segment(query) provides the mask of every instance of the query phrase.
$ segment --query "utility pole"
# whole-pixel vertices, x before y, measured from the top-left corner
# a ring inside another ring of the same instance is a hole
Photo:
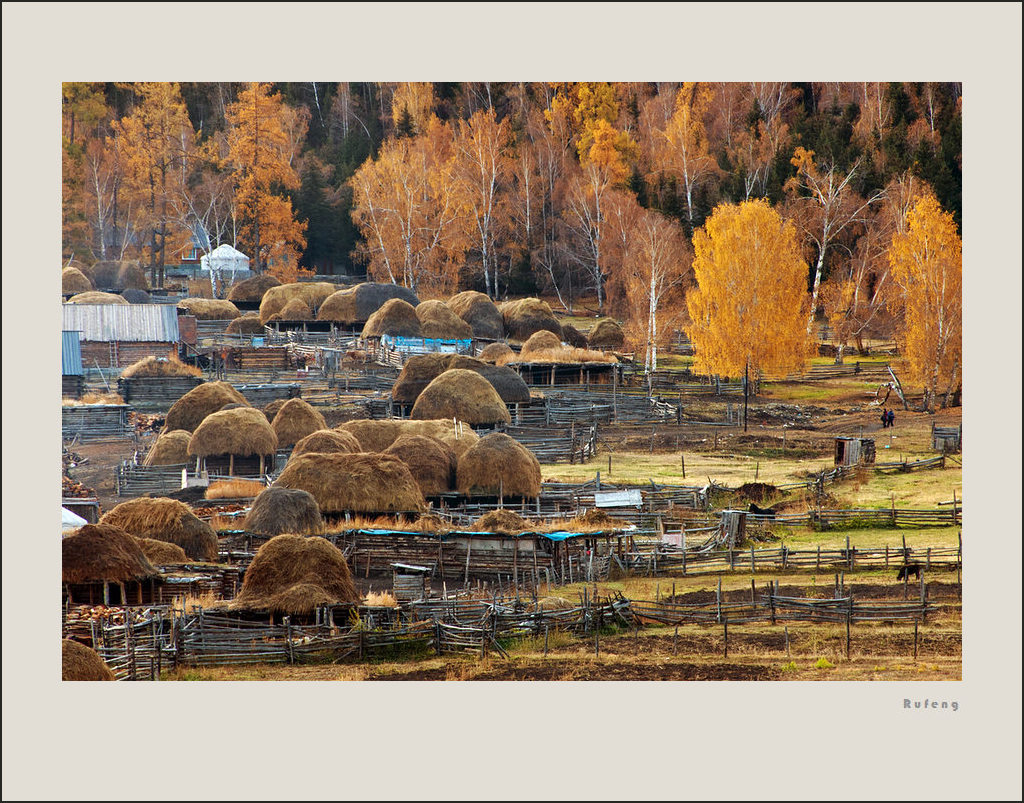
[[[748,401],[749,391],[749,358],[748,358],[745,366],[744,385],[744,409],[743,414],[744,432],[747,432],[748,427],[747,422]]]

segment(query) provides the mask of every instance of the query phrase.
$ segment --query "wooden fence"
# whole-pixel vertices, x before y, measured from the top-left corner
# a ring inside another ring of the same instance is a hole
[[[134,429],[128,422],[129,407],[125,405],[70,405],[61,407],[62,417],[62,439],[69,440],[75,438],[79,441],[129,439],[134,438]]]

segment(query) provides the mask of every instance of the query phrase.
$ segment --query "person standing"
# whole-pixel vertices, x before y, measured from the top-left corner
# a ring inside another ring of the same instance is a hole
[[[886,428],[888,425],[888,412],[884,407],[881,414],[881,420],[883,428]]]
[[[890,428],[894,427],[895,414],[894,410],[890,409],[887,414],[888,426]]]

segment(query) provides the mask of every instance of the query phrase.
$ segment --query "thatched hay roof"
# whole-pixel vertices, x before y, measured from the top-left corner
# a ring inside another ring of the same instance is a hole
[[[498,394],[493,385],[476,372],[464,369],[451,369],[439,375],[426,386],[415,402],[410,417],[421,420],[452,418],[474,425],[480,425],[511,422],[511,418],[507,407]]]
[[[569,364],[573,365],[591,363],[614,363],[619,362],[613,353],[586,349],[573,348],[569,346],[561,346],[557,348],[539,348],[526,353],[522,353],[512,361],[515,362],[542,364]]]
[[[112,524],[137,537],[147,537],[179,545],[192,560],[213,562],[217,560],[217,536],[210,525],[198,519],[184,503],[173,499],[144,497],[120,503],[102,517],[99,524]]]
[[[427,354],[410,357],[403,367],[392,388],[392,399],[407,404],[414,403],[430,382],[445,371],[455,368],[474,371],[489,381],[505,404],[529,401],[530,397],[529,388],[517,373],[508,368],[495,366],[478,359],[462,355],[442,354]]]
[[[261,273],[246,279],[233,286],[227,297],[229,301],[234,302],[257,303],[261,301],[266,291],[281,284],[277,278],[267,273]]]
[[[327,425],[323,415],[306,402],[300,398],[293,398],[287,400],[274,417],[272,424],[273,429],[276,434],[279,448],[284,448],[293,445],[306,436],[319,430],[327,429]]]
[[[561,337],[561,326],[553,314],[549,305],[537,298],[532,297],[503,303],[498,307],[502,315],[507,336],[511,339],[524,341],[537,331],[547,330]]]
[[[62,540],[62,580],[66,583],[119,582],[144,579],[155,576],[160,573],[147,559],[143,551],[130,534],[120,527],[102,523],[94,525],[90,524],[84,525],[72,535]]]
[[[61,283],[62,288],[61,291],[62,295],[66,295],[82,293],[92,291],[95,289],[92,283],[84,273],[75,267],[67,267],[62,270]]]
[[[570,323],[562,323],[562,340],[571,347],[585,349],[588,345],[587,338],[574,326]]]
[[[89,291],[75,295],[68,299],[67,303],[72,304],[95,305],[111,304],[122,305],[128,305],[129,303],[126,299],[119,295],[105,292],[95,291]]]
[[[264,326],[256,312],[239,317],[232,320],[225,329],[225,334],[235,334],[260,335],[264,334]]]
[[[186,563],[188,561],[188,557],[182,548],[178,545],[159,540],[141,537],[136,537],[135,541],[140,547],[148,560],[155,566]]]
[[[364,452],[384,452],[401,434],[411,434],[424,435],[441,441],[453,449],[457,456],[461,456],[464,452],[479,440],[479,436],[467,424],[450,419],[428,420],[380,420],[360,419],[343,423],[335,429],[349,432],[357,437]]]
[[[268,318],[268,322],[276,320],[285,321],[310,321],[315,319],[307,303],[300,298],[291,298],[285,305],[280,312],[276,313]]]
[[[120,374],[122,378],[145,377],[185,377],[189,376],[202,377],[202,371],[198,368],[186,364],[177,359],[163,357],[147,356],[124,369]]]
[[[277,413],[289,399],[281,398],[272,401],[265,405],[262,410],[270,423],[272,422]]]
[[[420,511],[425,505],[422,494],[405,463],[389,455],[361,453],[349,454],[307,453],[289,461],[275,484],[280,487],[304,489],[314,496],[322,513],[341,513],[346,512],[375,513]]]
[[[484,437],[461,456],[457,468],[457,490],[464,494],[496,496],[500,493],[506,496],[536,497],[540,494],[541,474],[539,462],[532,452],[504,433],[493,433]]]
[[[318,537],[308,538],[291,534],[282,534],[273,538],[261,547],[246,571],[241,592],[229,607],[233,609],[266,610],[292,615],[309,614],[320,604],[358,604],[361,597],[354,584],[347,563],[341,551],[325,539]]]
[[[218,411],[225,405],[233,402],[248,404],[244,396],[226,381],[206,382],[194,388],[176,401],[169,410],[166,417],[164,431],[182,429],[191,432],[195,430],[206,416]]]
[[[89,278],[95,288],[117,292],[128,289],[148,290],[148,283],[145,272],[137,261],[112,261],[108,260],[98,262],[91,266],[82,269],[83,273]]]
[[[504,337],[504,323],[501,312],[491,299],[484,294],[474,291],[465,291],[455,295],[446,302],[448,307],[460,318],[471,326],[473,337],[498,340]]]
[[[188,446],[193,434],[185,430],[173,430],[161,434],[147,453],[143,461],[143,465],[150,466],[182,465],[189,463]]]
[[[415,309],[416,314],[421,326],[422,337],[426,338],[447,339],[469,339],[473,337],[473,330],[470,324],[461,319],[443,302],[436,300],[428,300],[420,303]]]
[[[188,446],[188,454],[192,457],[207,457],[217,455],[234,455],[240,457],[275,455],[279,444],[277,434],[262,412],[252,407],[244,406],[239,408],[225,409],[207,416],[194,431]]]
[[[267,535],[277,535],[285,533],[305,535],[318,534],[324,532],[324,523],[318,506],[314,497],[308,491],[272,486],[257,495],[244,521],[243,527],[246,531]]]
[[[441,441],[427,436],[411,434],[401,434],[384,453],[397,458],[406,464],[424,496],[437,496],[453,489],[456,469],[456,456],[453,449]]]
[[[527,531],[530,527],[523,517],[511,510],[500,508],[486,513],[475,521],[473,527],[476,531],[510,534],[516,534]]]
[[[152,303],[152,298],[148,292],[144,290],[131,288],[121,291],[120,295],[131,304],[147,304]]]
[[[220,299],[194,298],[187,298],[180,301],[176,307],[180,310],[194,316],[199,320],[231,320],[241,316],[241,312],[232,302]]]
[[[602,318],[595,325],[588,336],[588,345],[593,348],[621,348],[625,342],[625,335],[620,325],[610,318]]]
[[[385,334],[397,337],[422,337],[422,331],[421,325],[416,313],[416,308],[404,300],[397,298],[392,298],[384,303],[367,321],[362,331],[361,337],[378,337]]]
[[[413,290],[389,283],[364,282],[350,288],[338,291],[324,301],[317,314],[317,320],[329,321],[352,327],[364,325],[376,311],[382,307],[388,300],[396,298],[404,300],[415,308],[420,302]]]
[[[547,330],[540,330],[531,335],[523,344],[520,353],[521,361],[527,361],[528,355],[532,352],[543,350],[558,349],[562,347],[562,342],[559,336]]]
[[[492,343],[483,348],[478,356],[479,360],[498,365],[502,365],[515,359],[515,353],[507,344],[503,343]]]
[[[327,429],[323,429],[314,432],[297,441],[291,453],[290,459],[302,454],[310,452],[331,453],[354,453],[364,451],[359,441],[352,433],[346,431]]]
[[[62,659],[62,681],[115,681],[115,675],[95,650],[78,642],[68,639],[62,639],[61,643]]]

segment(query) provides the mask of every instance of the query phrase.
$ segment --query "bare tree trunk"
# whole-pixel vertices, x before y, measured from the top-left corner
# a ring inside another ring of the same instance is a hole
[[[818,296],[821,282],[825,249],[821,247],[818,255],[812,292],[811,306],[808,320],[807,331],[808,337],[812,337]]]
[[[959,376],[960,360],[955,360],[951,379],[941,407],[948,408],[950,405],[954,389],[956,387]]]

